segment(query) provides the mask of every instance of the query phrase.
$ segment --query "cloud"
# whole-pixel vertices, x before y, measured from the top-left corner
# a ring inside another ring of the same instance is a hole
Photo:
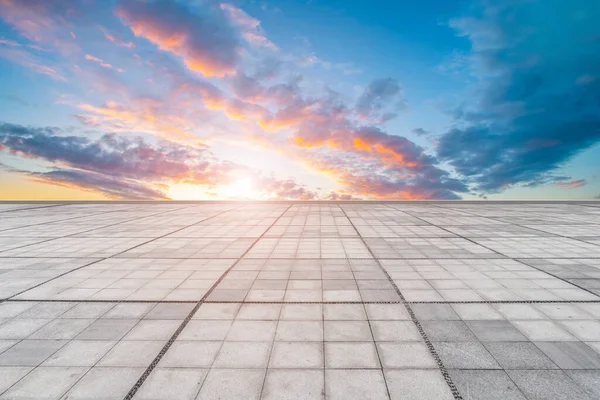
[[[430,132],[422,128],[416,128],[411,131],[418,136],[426,136],[430,135]]]
[[[104,34],[104,37],[109,41],[117,45],[118,46],[127,48],[131,49],[135,48],[135,44],[134,43],[130,41],[128,42],[115,38],[115,36],[107,31],[106,29],[102,27],[101,29]]]
[[[398,81],[392,78],[375,79],[366,87],[356,103],[355,110],[360,118],[382,122],[395,118],[399,112],[404,110],[408,107],[403,96],[402,89]]]
[[[0,44],[13,47],[20,47],[21,45],[17,42],[13,40],[2,38],[0,38]]]
[[[3,19],[24,37],[33,42],[43,44],[50,44],[65,53],[70,53],[76,51],[78,47],[71,34],[70,30],[64,29],[68,24],[67,19],[80,13],[83,3],[78,1],[64,0],[54,0],[50,1],[42,0],[0,0],[0,17]]]
[[[181,181],[202,184],[214,184],[233,167],[227,163],[217,162],[209,152],[205,150],[164,141],[152,144],[139,137],[130,138],[113,134],[106,134],[95,140],[82,136],[65,136],[65,132],[58,128],[34,128],[5,123],[0,125],[0,149],[22,157],[46,160],[55,166],[80,170],[105,175],[110,177],[152,182]]]
[[[584,179],[578,179],[580,180],[575,180],[563,182],[557,182],[556,185],[557,186],[561,188],[569,189],[573,189],[581,187],[587,184],[587,181]]]
[[[201,6],[193,10],[178,2],[163,0],[148,2],[137,0],[124,0],[119,5],[116,12],[126,25],[128,25],[136,36],[145,38],[155,44],[161,49],[168,51],[182,58],[189,69],[200,73],[206,76],[223,76],[235,73],[239,61],[242,48],[242,37],[240,31],[230,18],[229,13],[212,1],[204,1]]]
[[[97,63],[104,68],[113,69],[117,70],[119,72],[124,72],[124,70],[120,68],[116,68],[114,67],[110,64],[104,61],[103,60],[88,54],[86,54],[85,57],[86,60],[92,61]]]
[[[268,193],[271,198],[275,199],[292,200],[292,199],[299,200],[313,200],[317,199],[318,195],[315,191],[309,190],[306,186],[298,184],[294,179],[281,180],[270,177],[261,177],[257,179],[257,186],[262,190]]]
[[[317,194],[292,179],[282,180],[266,176],[245,166],[217,159],[208,149],[201,149],[166,141],[152,143],[139,136],[127,137],[114,134],[105,134],[94,140],[88,137],[67,135],[62,129],[50,127],[37,128],[5,123],[0,123],[0,150],[20,157],[40,160],[48,164],[48,171],[39,172],[38,166],[34,171],[18,171],[28,175],[31,179],[46,183],[99,192],[111,198],[134,199],[166,199],[169,187],[175,184],[189,184],[202,186],[207,190],[239,181],[239,176],[253,176],[257,184],[257,189],[269,198],[310,200],[317,198]]]
[[[33,181],[76,189],[100,193],[111,199],[146,200],[163,200],[168,198],[163,191],[154,189],[145,184],[141,184],[133,180],[125,179],[118,179],[109,176],[88,171],[61,169],[55,169],[48,172],[34,172],[29,174]]]
[[[403,198],[458,198],[456,193],[467,192],[468,188],[465,183],[451,176],[449,172],[439,167],[439,160],[405,137],[390,134],[375,126],[363,125],[358,121],[352,119],[353,113],[351,109],[338,99],[335,93],[319,98],[305,98],[298,87],[287,86],[280,102],[285,105],[268,119],[261,121],[261,125],[270,130],[287,129],[291,131],[290,140],[295,147],[301,150],[296,157],[310,167],[333,177],[343,187],[346,192],[368,197]],[[328,149],[328,155],[322,155],[321,149]],[[270,87],[266,92],[274,95]]]
[[[31,52],[20,47],[10,47],[6,48],[0,48],[0,57],[4,58],[13,63],[29,69],[35,72],[49,77],[55,80],[66,81],[66,79],[63,73],[59,68],[44,61]]]
[[[600,81],[596,79],[600,70],[600,58],[597,51],[600,39],[597,21],[600,17],[600,4],[582,0],[566,2],[559,0],[510,1],[509,3],[490,1],[482,2],[475,16],[453,20],[450,25],[471,41],[472,51],[469,59],[471,72],[479,81],[473,89],[473,95],[454,111],[454,126],[441,136],[437,147],[438,157],[475,184],[475,189],[486,192],[498,192],[515,185],[529,186],[545,179],[573,157],[600,141]]]

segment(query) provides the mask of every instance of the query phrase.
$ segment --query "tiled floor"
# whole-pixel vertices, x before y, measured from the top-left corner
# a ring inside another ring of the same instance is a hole
[[[213,202],[209,203],[0,203],[0,399],[431,399],[600,399],[600,203],[479,203],[457,202],[243,203]]]

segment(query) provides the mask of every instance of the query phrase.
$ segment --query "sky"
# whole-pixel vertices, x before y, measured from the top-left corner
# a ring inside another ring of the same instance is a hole
[[[0,200],[30,199],[125,200],[285,199],[294,200],[481,200],[600,199],[600,23],[600,2],[585,0],[377,0],[229,0],[0,0]]]

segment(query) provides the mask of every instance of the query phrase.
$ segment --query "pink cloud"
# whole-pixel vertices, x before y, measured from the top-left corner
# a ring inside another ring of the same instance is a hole
[[[241,47],[239,30],[232,24],[226,12],[218,6],[207,4],[202,10],[202,15],[193,12],[182,4],[168,1],[143,2],[138,0],[126,0],[120,4],[117,10],[117,14],[131,29],[136,36],[145,38],[156,45],[162,50],[168,51],[182,58],[187,67],[206,76],[224,76],[230,74],[234,74],[240,57]]]

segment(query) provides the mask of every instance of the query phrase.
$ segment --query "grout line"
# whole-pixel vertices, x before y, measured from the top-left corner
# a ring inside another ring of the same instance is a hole
[[[200,307],[213,291],[233,268],[243,259],[264,235],[264,234],[255,240],[245,251],[217,280],[197,303],[191,311],[164,346],[124,398],[124,400],[131,400],[142,385],[158,364],[164,355],[175,341]],[[276,223],[294,203],[291,203],[275,220],[266,231],[276,224]],[[243,206],[239,206],[234,209],[242,207]]]
[[[570,239],[578,241],[587,244],[591,244],[575,237],[570,237],[555,233],[548,232],[541,230],[537,228],[533,228],[530,226],[526,226],[522,224],[512,222],[508,222],[507,224],[521,227],[521,228],[530,229],[540,232],[546,235],[540,235],[537,237],[560,237],[566,239]],[[495,221],[504,222],[498,218],[502,218],[499,216],[486,216],[488,217],[481,216],[470,211],[460,210],[462,212],[481,218],[487,218]],[[581,225],[597,225],[595,224],[569,223],[565,222],[561,224],[559,220],[559,223],[547,224],[543,224],[543,225],[572,225],[576,226]],[[443,210],[445,208],[434,205],[432,206],[439,208]],[[495,238],[490,236],[484,238]],[[532,225],[542,225],[542,224],[531,224]]]
[[[571,285],[587,292],[599,298],[600,296],[592,291],[585,288],[579,285],[569,281],[554,274],[539,268],[525,261],[521,261],[520,262],[521,258],[515,258],[509,257],[516,261],[524,264],[537,270]],[[531,228],[518,224],[511,223],[511,225],[520,226],[518,227],[533,229],[542,233],[549,234],[548,232],[545,232],[535,228]],[[550,233],[550,238],[555,237],[559,237],[567,239],[573,239],[562,235]],[[472,213],[468,211],[464,211],[469,214],[480,217],[476,214]],[[591,244],[582,240],[574,239],[575,240],[582,242],[582,243]],[[523,260],[527,260],[531,258],[523,258]],[[436,207],[440,208],[440,207],[433,205]],[[480,245],[482,246],[487,248],[486,246]],[[488,217],[493,218],[494,217]]]
[[[5,229],[0,230],[0,234],[4,235],[12,230],[31,227],[35,226],[48,225],[55,223],[61,223],[65,221],[70,221],[76,219],[85,218],[107,214],[120,212],[122,211],[116,210],[110,211],[96,212],[88,214],[51,221],[32,224],[21,226]],[[166,212],[161,212],[159,213],[151,214],[146,217],[158,215]],[[133,219],[119,222],[120,223],[124,222],[128,222],[140,218],[138,217]],[[92,230],[100,229],[101,227],[97,228],[94,228],[83,232],[88,232]],[[185,208],[190,208],[189,206]],[[116,224],[111,224],[111,226]],[[66,236],[71,236],[70,234]]]
[[[242,207],[243,206],[238,206],[212,215],[199,221],[175,230],[168,233],[160,236],[154,237],[142,243],[112,255],[107,258],[114,258],[112,257],[121,258],[128,258],[126,257],[118,257],[118,256],[131,250],[147,244],[152,242],[156,240],[164,238],[169,235],[203,222],[213,218],[224,214],[230,211],[232,211]],[[191,206],[186,208],[192,208]]]
[[[551,276],[562,281],[571,285],[587,292],[595,296],[600,298],[600,295],[599,295],[588,289],[570,281],[564,278],[562,278],[554,274],[539,268],[535,265],[531,265],[531,263],[527,263],[527,260],[523,261],[520,261],[520,259],[515,259],[515,260],[524,264],[539,271]],[[595,279],[593,278],[588,278],[591,279]]]
[[[63,204],[51,204],[43,206],[13,209],[8,210],[0,211],[0,213],[7,213],[19,211],[25,211],[37,209],[48,208],[58,207],[72,205],[69,203],[65,203]],[[10,204],[10,202],[7,203]]]
[[[235,300],[205,300],[204,304],[297,304],[364,304],[467,304],[552,304],[575,303],[591,304],[600,303],[600,300],[499,300],[479,301],[475,300],[453,301],[257,301]],[[5,299],[1,301],[13,302],[68,303],[110,303],[141,304],[145,303],[156,304],[196,304],[198,300],[133,300],[103,299],[93,300],[85,299],[81,300],[73,299]]]
[[[391,277],[380,262],[375,256],[365,240],[362,237],[342,207],[338,204],[341,210],[357,232],[364,245],[370,253],[386,277],[397,293],[415,325],[427,347],[430,353],[436,362],[441,373],[455,400],[463,400],[463,399],[441,359],[432,343],[428,337],[416,315]]]
[[[97,263],[103,261],[112,257],[112,256],[108,257],[103,257],[99,259],[95,257],[91,257],[90,259],[94,260],[94,261],[61,274],[47,280],[43,282],[28,288],[9,297],[8,298],[0,299],[0,303],[5,300],[11,299],[28,291],[36,288],[56,279],[83,268]],[[46,242],[51,240],[58,239],[67,238],[76,234],[66,235],[62,237],[58,238],[53,238],[42,242],[34,243],[35,244]],[[112,226],[117,225],[121,223],[125,223],[136,220],[136,218],[124,221],[106,226]],[[151,216],[161,215],[172,211],[166,211],[153,214]],[[45,258],[54,258],[52,257],[42,257]]]
[[[596,257],[518,257],[514,258],[510,257],[468,257],[461,256],[457,257],[380,257],[379,260],[456,260],[460,259],[469,260],[501,260],[512,259],[537,260],[541,259],[546,260],[599,260],[600,256]],[[236,259],[236,257],[146,257],[125,257],[121,256],[116,258],[125,260],[146,259],[159,259],[182,260],[219,260]],[[338,260],[376,260],[373,258],[344,258],[340,257],[336,258],[297,258],[275,257],[271,258],[257,257],[249,257],[248,260]],[[0,259],[89,259],[98,257],[54,256],[41,256],[37,257],[31,256],[15,256],[3,257],[0,253]],[[112,256],[106,258],[112,258]]]
[[[381,371],[382,377],[384,381],[388,398],[391,399],[391,395],[388,383],[385,374],[382,360],[377,341],[376,341],[374,333],[371,322],[371,319],[365,305],[366,304],[364,301],[361,301],[363,311],[364,311],[371,335],[372,339],[372,343],[373,343],[380,367],[379,370]],[[351,270],[354,282],[358,285],[355,274],[355,271],[350,264],[350,270]],[[361,300],[362,300],[362,292],[358,289]]]
[[[475,241],[471,239],[455,233],[450,231],[439,225],[431,224],[429,225],[434,226],[435,226],[449,233],[456,234],[457,238],[461,238],[470,242],[476,245],[487,249],[499,255],[504,257],[509,258],[508,256],[486,246],[476,242]],[[417,216],[416,216],[405,210],[401,210],[403,212],[426,223],[428,223],[428,222]],[[399,211],[390,206],[386,204],[386,207],[388,207],[397,211]]]

